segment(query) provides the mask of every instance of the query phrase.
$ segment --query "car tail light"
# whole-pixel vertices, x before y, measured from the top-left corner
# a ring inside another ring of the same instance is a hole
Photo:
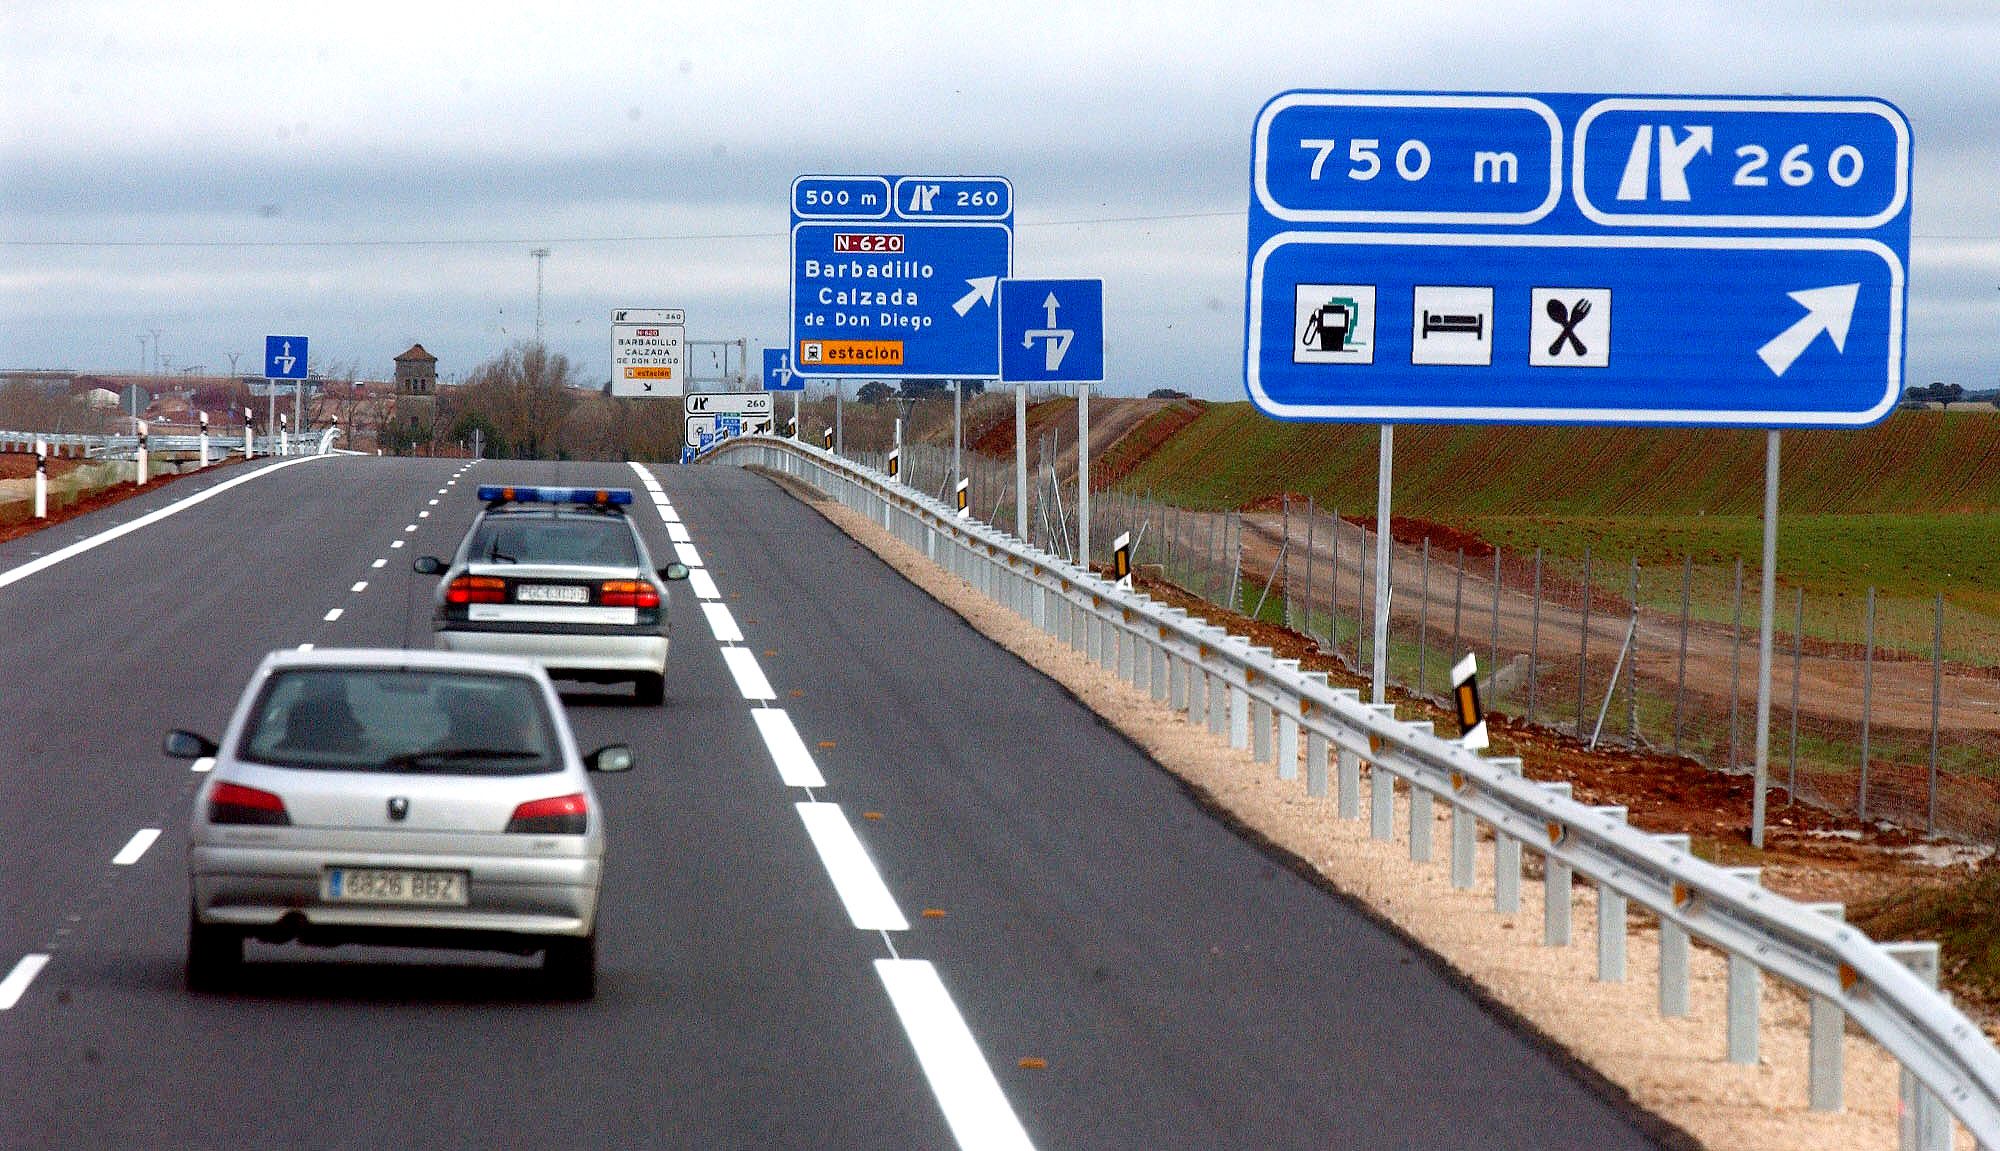
[[[275,793],[224,782],[217,784],[209,795],[208,818],[210,823],[221,824],[288,826],[291,822],[281,798]]]
[[[517,806],[505,830],[509,833],[580,835],[586,833],[588,825],[588,800],[584,794],[578,793],[528,802]]]
[[[447,589],[446,598],[448,603],[458,605],[473,603],[494,604],[503,603],[505,599],[505,581],[499,578],[482,576],[462,576],[453,580]]]
[[[657,608],[660,604],[659,590],[652,582],[644,580],[612,580],[601,583],[599,591],[599,603],[604,606],[644,608]]]

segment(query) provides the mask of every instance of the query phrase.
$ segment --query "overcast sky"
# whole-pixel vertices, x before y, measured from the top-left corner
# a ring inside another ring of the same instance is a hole
[[[387,378],[393,355],[421,340],[449,380],[534,331],[535,247],[546,246],[546,340],[596,380],[608,377],[608,313],[615,307],[683,307],[691,340],[747,339],[752,349],[783,344],[788,326],[787,204],[791,178],[805,172],[1002,174],[1016,189],[1016,274],[1105,278],[1109,391],[1175,386],[1215,399],[1241,399],[1247,176],[1252,119],[1270,96],[1294,87],[1540,92],[1873,95],[1899,105],[1916,136],[1907,382],[2000,386],[2000,2],[1617,2],[1385,3],[877,4],[763,2],[745,6],[645,4],[6,3],[0,6],[0,366],[136,371],[156,341],[169,366],[257,372],[265,333],[310,335],[315,365]]]

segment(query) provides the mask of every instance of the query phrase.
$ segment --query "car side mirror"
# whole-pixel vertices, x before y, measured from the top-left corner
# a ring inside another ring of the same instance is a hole
[[[413,564],[413,570],[419,574],[430,575],[441,575],[446,569],[446,564],[439,558],[432,556],[424,556],[415,560]]]
[[[670,581],[686,580],[689,576],[689,569],[684,563],[674,562],[658,570],[658,574]]]
[[[191,760],[215,755],[219,747],[214,741],[193,732],[177,729],[168,733],[163,742],[162,749],[164,754],[173,758]]]
[[[628,771],[632,769],[634,762],[633,754],[629,746],[620,744],[605,745],[585,757],[585,764],[588,771],[602,773],[615,773]]]

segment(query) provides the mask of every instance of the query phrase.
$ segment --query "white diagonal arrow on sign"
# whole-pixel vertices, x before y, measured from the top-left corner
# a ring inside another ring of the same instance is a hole
[[[1782,377],[1822,331],[1830,337],[1837,351],[1843,351],[1861,284],[1851,283],[1787,293],[1790,298],[1807,308],[1807,314],[1758,350],[1758,354],[1775,376]]]
[[[976,303],[992,303],[999,279],[996,275],[986,277],[970,278],[966,281],[972,290],[953,304],[953,310],[961,317],[965,316]]]

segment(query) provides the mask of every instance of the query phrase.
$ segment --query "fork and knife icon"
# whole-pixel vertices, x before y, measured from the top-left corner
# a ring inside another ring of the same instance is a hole
[[[1565,344],[1571,346],[1578,357],[1588,356],[1588,350],[1575,331],[1591,312],[1591,301],[1587,298],[1580,298],[1571,305],[1565,305],[1561,299],[1549,298],[1545,305],[1546,314],[1561,328],[1547,352],[1552,357],[1559,355]]]

